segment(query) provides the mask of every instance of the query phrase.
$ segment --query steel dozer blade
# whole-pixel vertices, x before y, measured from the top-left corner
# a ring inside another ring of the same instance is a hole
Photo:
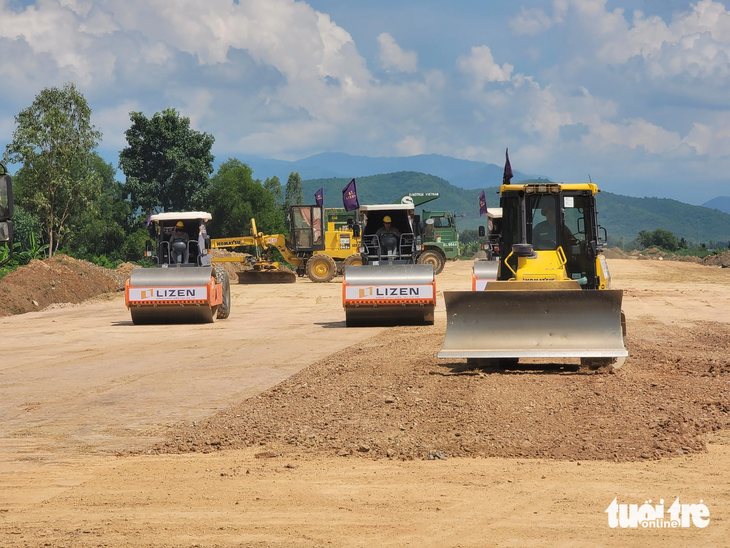
[[[212,267],[172,267],[165,268],[134,269],[126,283],[125,294],[127,304],[134,324],[209,323],[215,321],[217,310],[222,300],[222,287],[216,284]]]
[[[621,319],[622,290],[511,290],[487,291],[460,291],[444,292],[447,317],[447,327],[444,342],[437,358],[539,358],[546,357],[621,358],[629,355],[623,343]]]
[[[417,324],[433,325],[436,295],[435,278],[432,265],[428,264],[417,265],[384,265],[349,265],[345,271],[343,281],[343,305],[345,309],[347,326],[383,326]]]
[[[238,280],[238,284],[271,284],[292,283],[296,283],[296,273],[288,269],[280,269],[276,270],[266,269],[251,269],[237,272]]]

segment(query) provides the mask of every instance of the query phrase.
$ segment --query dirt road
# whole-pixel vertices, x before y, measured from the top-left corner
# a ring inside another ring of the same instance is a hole
[[[730,329],[730,271],[685,263],[610,260],[615,285],[624,289],[632,355],[618,375],[487,374],[434,363],[445,318],[441,300],[433,330],[345,329],[339,283],[234,287],[231,319],[206,326],[133,327],[119,293],[79,305],[1,318],[2,352],[0,379],[0,546],[517,546],[536,545],[728,546],[730,512],[728,410],[730,379],[727,335]],[[609,528],[605,510],[616,496],[620,504],[664,503],[707,504],[710,514],[709,526],[672,529]],[[468,289],[470,262],[450,263],[438,278],[438,289]],[[335,402],[353,411],[338,416],[337,432],[329,432],[329,411]],[[565,428],[585,430],[550,438],[558,427],[544,419],[556,411]],[[643,458],[621,442],[654,444]],[[412,369],[420,374],[421,385],[400,386]],[[432,440],[434,444],[433,460],[421,460],[419,452]],[[381,395],[400,397],[381,415]],[[388,358],[402,367],[391,372],[376,370]],[[400,452],[384,458],[389,441],[397,438]],[[592,427],[596,438],[572,447]],[[584,408],[594,401],[599,412],[585,418]],[[487,393],[490,398],[478,405],[468,399]],[[489,419],[488,433],[475,425]],[[482,436],[482,445],[462,441]]]

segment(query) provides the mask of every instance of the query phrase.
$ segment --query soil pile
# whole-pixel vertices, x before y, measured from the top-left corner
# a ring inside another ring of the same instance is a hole
[[[33,311],[41,310],[54,303],[79,303],[103,293],[121,290],[134,265],[125,262],[116,271],[107,269],[86,261],[76,259],[60,254],[49,259],[32,260],[29,264],[19,268],[0,279],[0,316],[5,316]]]
[[[206,420],[171,428],[168,441],[155,447],[154,452],[174,453],[260,446],[263,456],[284,453],[337,455],[345,457],[424,459],[458,456],[543,458],[628,461],[673,456],[705,450],[704,432],[730,428],[730,326],[709,321],[685,328],[648,323],[631,326],[627,344],[630,356],[623,368],[614,373],[579,370],[579,366],[527,365],[508,371],[480,370],[469,367],[464,360],[448,363],[435,358],[444,334],[443,328],[405,327],[390,329],[362,344],[347,349],[313,365],[271,389]]]

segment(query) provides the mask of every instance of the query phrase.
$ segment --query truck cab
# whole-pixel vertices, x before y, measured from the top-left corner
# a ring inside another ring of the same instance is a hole
[[[447,211],[432,211],[422,210],[421,223],[423,230],[422,238],[423,248],[419,254],[418,262],[423,264],[428,263],[433,264],[435,274],[439,274],[442,270],[446,260],[455,260],[459,254],[459,235],[454,214]]]

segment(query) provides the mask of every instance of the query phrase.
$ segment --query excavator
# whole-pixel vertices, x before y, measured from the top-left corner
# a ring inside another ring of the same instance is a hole
[[[257,254],[246,261],[249,268],[239,271],[237,275],[241,284],[275,283],[294,283],[297,275],[302,276],[306,275],[310,280],[317,283],[328,282],[348,266],[361,264],[361,258],[358,252],[359,242],[359,227],[354,226],[352,217],[344,214],[335,208],[329,209],[314,205],[295,205],[290,207],[288,217],[290,232],[288,237],[282,234],[267,235],[257,230],[255,219],[251,219],[252,228],[250,236],[211,239],[211,249],[243,247],[254,246]],[[296,273],[269,258],[272,249],[278,249],[285,261],[296,268]],[[241,261],[237,258],[215,257],[212,262]]]
[[[600,189],[593,184],[539,183],[503,184],[500,189],[500,205],[502,209],[501,231],[498,238],[498,260],[496,266],[484,265],[491,274],[481,274],[487,282],[471,291],[444,291],[447,325],[443,346],[437,356],[442,359],[465,358],[474,365],[505,368],[515,364],[522,358],[580,358],[581,365],[593,368],[620,368],[628,354],[624,342],[626,323],[622,309],[622,290],[611,289],[611,278],[605,257],[600,253],[608,235],[597,221],[596,196]]]

